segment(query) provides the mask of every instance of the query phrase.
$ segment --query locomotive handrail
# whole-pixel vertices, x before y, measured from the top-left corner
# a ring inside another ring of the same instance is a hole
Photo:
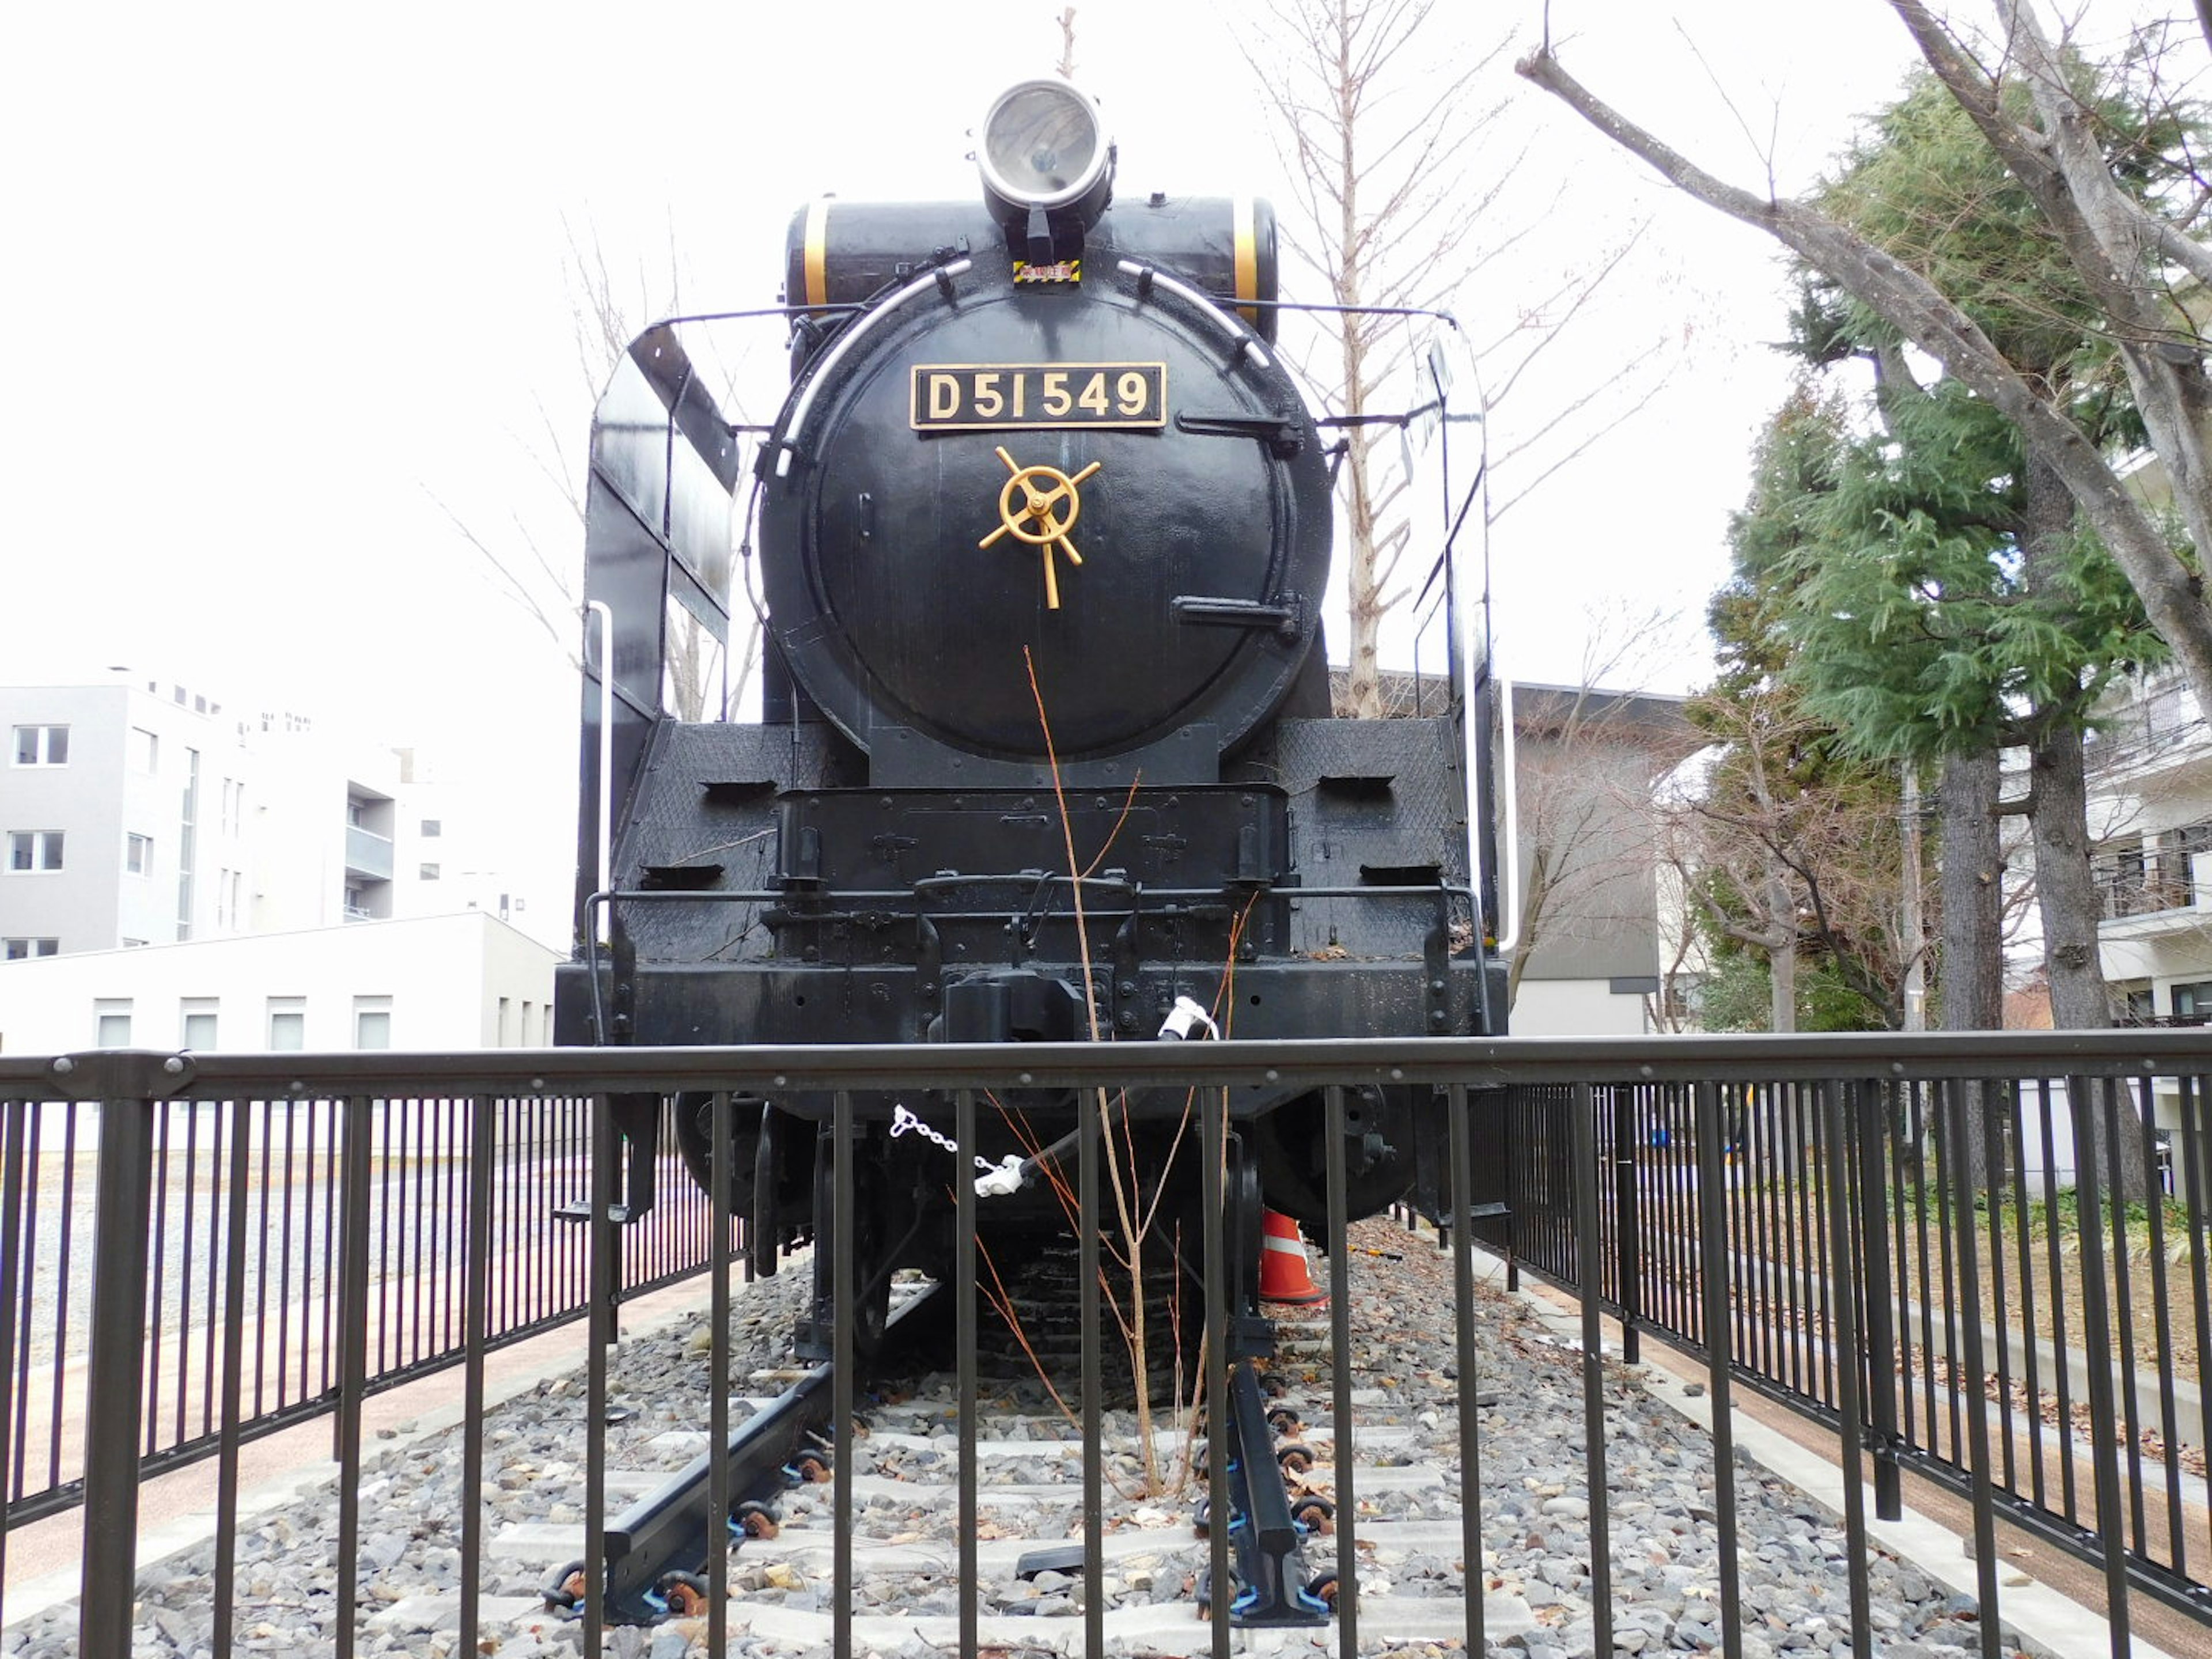
[[[1496,677],[1500,696],[1500,726],[1499,744],[1504,776],[1499,789],[1504,817],[1501,856],[1505,890],[1501,903],[1501,929],[1493,947],[1501,953],[1517,945],[1521,927],[1521,886],[1517,842],[1517,777],[1513,711],[1512,683],[1510,678]]]
[[[600,647],[596,818],[599,885],[602,891],[611,887],[613,865],[611,850],[614,649],[611,606],[601,600],[589,600],[584,606],[588,617],[596,617],[599,623]],[[607,913],[601,913],[598,943],[606,944]]]
[[[787,477],[798,450],[798,439],[805,424],[819,387],[830,379],[839,362],[892,312],[927,289],[943,287],[949,295],[949,280],[972,269],[972,259],[963,258],[932,269],[880,301],[874,308],[846,328],[830,346],[799,393],[780,441],[775,471],[776,477]]]
[[[1136,281],[1139,297],[1143,299],[1154,286],[1167,289],[1198,308],[1201,313],[1213,318],[1261,369],[1268,368],[1273,362],[1255,335],[1250,334],[1242,323],[1220,309],[1208,295],[1141,261],[1125,259],[1116,262],[1119,271]]]

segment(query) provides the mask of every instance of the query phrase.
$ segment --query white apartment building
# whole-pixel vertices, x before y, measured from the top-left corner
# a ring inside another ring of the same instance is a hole
[[[8,745],[0,775],[0,962],[477,908],[513,922],[553,945],[566,942],[568,830],[509,815],[467,782],[434,775],[416,753],[337,741],[296,713],[242,714],[183,684],[118,671],[107,684],[0,687],[0,730]],[[518,845],[524,832],[538,834],[545,848]]]
[[[554,951],[482,910],[453,915],[60,955],[0,964],[0,1053],[40,1054],[112,1048],[237,1052],[373,1048],[447,1049],[550,1045]]]
[[[2086,745],[2094,873],[2105,904],[2099,937],[2101,965],[2121,1024],[2192,1026],[2212,1024],[2212,735],[2197,700],[2178,672],[2168,671],[2129,684],[2104,715]],[[2170,1148],[2179,1139],[2180,1102],[2170,1082],[2161,1087],[2153,1103],[2159,1138]]]
[[[243,714],[185,684],[117,669],[102,683],[0,689],[0,1044],[17,1054],[118,1045],[208,1048],[460,1047],[548,1041],[551,966],[567,941],[572,835],[566,802],[527,815],[473,780],[439,775],[419,753],[340,741],[297,714]]]
[[[2101,962],[2121,1018],[2141,1024],[2212,1024],[2212,735],[2193,696],[2179,675],[2167,672],[2133,686],[2092,736],[2085,750],[2090,781],[2094,869],[2106,908],[2100,934]]]

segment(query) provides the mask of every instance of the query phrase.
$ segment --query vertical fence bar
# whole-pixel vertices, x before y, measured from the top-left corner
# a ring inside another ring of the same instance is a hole
[[[2166,1247],[2163,1194],[2157,1177],[2154,1080],[2147,1077],[2136,1080],[2148,1189],[2150,1296],[2155,1344],[2154,1375],[2161,1381],[2158,1391],[2159,1427],[2165,1454],[2161,1461],[2166,1502],[2165,1521],[2169,1543],[2168,1561],[2177,1574],[2186,1577],[2186,1532],[2181,1480],[2179,1410],[2174,1389],[2168,1384],[2174,1373],[2175,1355]]]
[[[2113,1659],[2124,1659],[2130,1650],[2127,1567],[2118,1461],[2112,1453],[2116,1416],[2111,1362],[2112,1336],[2105,1275],[2103,1222],[2103,1157],[2091,1079],[2077,1075],[2065,1079],[2074,1135],[2085,1358],[2091,1420],[2096,1529],[2103,1555]]]
[[[1948,1378],[1939,1396],[1948,1413],[1949,1438],[1947,1454],[1954,1463],[1966,1468],[1968,1459],[1960,1454],[1966,1430],[1961,1399],[1960,1302],[1957,1283],[1958,1227],[1966,1225],[1966,1241],[1972,1244],[1971,1219],[1957,1215],[1959,1187],[1949,1177],[1954,1168],[1971,1163],[1966,1134],[1966,1114],[1955,1110],[1961,1091],[1973,1090],[1978,1101],[1978,1085],[1951,1079],[1936,1086],[1937,1139],[1940,1176],[1936,1191],[1937,1246],[1942,1271],[1942,1352]],[[1934,1432],[1935,1417],[1931,1408],[1929,1428]],[[1930,1387],[1937,1386],[1931,1366]],[[1979,1308],[1972,1310],[1978,1326]]]
[[[1857,1659],[1871,1659],[1873,1649],[1865,1500],[1856,1287],[1853,1277],[1849,1196],[1843,1174],[1851,1165],[1842,1085],[1832,1080],[1821,1083],[1823,1164],[1830,1268],[1838,1281],[1830,1300],[1834,1311],[1836,1352],[1843,1358],[1835,1368],[1841,1445],[1838,1463],[1844,1475],[1844,1499],[1853,1651]]]
[[[854,1110],[850,1091],[840,1089],[835,1094],[832,1129],[832,1183],[833,1203],[831,1292],[834,1313],[833,1353],[833,1641],[838,1656],[852,1653],[853,1500],[854,1318],[858,1285],[854,1259],[857,1235]]]
[[[28,1285],[21,1227],[25,1179],[25,1129],[30,1103],[18,1100],[0,1101],[0,1596],[5,1594],[8,1534],[5,1511],[18,1492],[12,1468],[15,1442],[15,1378],[19,1335],[27,1353],[29,1345],[28,1321],[18,1325],[18,1297]]]
[[[2147,1553],[2147,1529],[2142,1459],[2142,1436],[2137,1399],[2133,1305],[2127,1214],[2130,1199],[2125,1175],[2130,1162],[2124,1156],[2123,1116],[2118,1104],[2124,1093],[2115,1079],[2100,1079],[2097,1084],[2109,1174],[2107,1207],[2112,1233],[2112,1346],[2102,1351],[2108,1358],[2117,1355],[2120,1370],[2118,1399],[2127,1472],[2126,1486],[2131,1547],[2136,1554]]]
[[[963,1170],[956,1183],[955,1268],[958,1510],[959,1653],[975,1654],[979,1648],[979,1476],[976,1419],[978,1412],[975,1201],[975,1180]],[[964,1087],[957,1091],[955,1138],[963,1152],[972,1153],[978,1145],[975,1090]],[[720,1654],[723,1649],[710,1645],[709,1653]]]
[[[231,1135],[225,1240],[222,1315],[222,1386],[217,1477],[216,1540],[235,1540],[240,1489],[240,1434],[245,1382],[245,1337],[248,1319],[246,1289],[251,1115],[250,1103],[240,1097],[228,1101]],[[215,1553],[216,1570],[214,1626],[216,1659],[228,1659],[234,1646],[236,1551],[220,1547]]]
[[[73,1103],[63,1118],[63,1164],[60,1194],[55,1218],[58,1237],[55,1269],[56,1298],[53,1354],[57,1357],[70,1352],[72,1286],[77,1274],[71,1269],[72,1251],[76,1248],[76,1172],[80,1125],[86,1108]],[[62,1389],[57,1388],[50,1402],[47,1429],[47,1485],[58,1486],[62,1480],[62,1446],[65,1406]],[[37,1168],[40,1162],[34,1145],[33,1165]],[[32,1229],[36,1230],[36,1216],[31,1218]]]
[[[203,1254],[213,1261],[213,1249],[200,1249],[198,1194],[200,1112],[194,1107],[187,1111],[183,1182],[185,1211],[180,1263],[177,1277],[180,1294],[177,1319],[179,1387],[177,1392],[174,1442],[180,1444],[191,1435],[188,1398],[196,1265]],[[212,1376],[204,1370],[201,1379],[201,1434],[205,1432],[214,1391]],[[203,1322],[211,1329],[215,1323],[213,1308],[205,1309]]]
[[[2048,1079],[2039,1081],[2044,1184],[2043,1205],[2050,1296],[2053,1359],[2052,1370],[2057,1407],[2055,1441],[2058,1454],[2063,1518],[2075,1525],[2081,1525],[2076,1479],[2064,1285],[2060,1254],[2054,1104]],[[2074,1085],[2069,1081],[2066,1085],[2069,1117],[2075,1103]],[[2077,1141],[2075,1155],[2077,1190],[2080,1158]]]
[[[2009,1104],[2010,1133],[2017,1154],[2010,1174],[2014,1241],[2021,1308],[2021,1321],[2026,1410],[2027,1487],[2032,1504],[2040,1509],[2046,1503],[2040,1343],[2038,1333],[2038,1288],[2030,1212],[2032,1202],[2028,1176],[2027,1101],[2025,1092],[2015,1085]]]
[[[160,1175],[152,1180],[152,1217],[142,1340],[142,1362],[145,1370],[142,1455],[151,1456],[159,1444],[159,1421],[162,1413],[165,1304],[167,1283],[168,1171],[170,1167],[173,1114],[165,1105],[155,1108],[151,1132],[154,1146],[152,1168]]]
[[[1589,1494],[1591,1600],[1597,1652],[1610,1653],[1614,1647],[1613,1634],[1603,1383],[1601,1310],[1597,1289],[1600,1274],[1595,1091],[1587,1083],[1574,1085],[1571,1130],[1574,1146],[1576,1212],[1580,1254],[1586,1477]]]
[[[1621,1336],[1621,1358],[1625,1364],[1640,1364],[1639,1319],[1642,1304],[1641,1221],[1638,1206],[1637,1146],[1639,1117],[1637,1089],[1623,1088],[1613,1091],[1612,1153],[1614,1165],[1614,1227],[1615,1267]]]
[[[1868,1386],[1873,1436],[1876,1514],[1883,1521],[1896,1521],[1902,1516],[1899,1445],[1894,1308],[1893,1304],[1887,1188],[1883,1150],[1894,1126],[1887,1090],[1879,1082],[1854,1085],[1859,1170],[1860,1234],[1864,1255],[1863,1279],[1868,1359]]]
[[[1448,1119],[1457,1367],[1457,1407],[1461,1447],[1461,1486],[1462,1578],[1466,1617],[1466,1653],[1480,1656],[1486,1651],[1485,1607],[1486,1580],[1481,1538],[1481,1487],[1478,1356],[1475,1344],[1470,1202],[1471,1188],[1469,1103],[1466,1084],[1453,1084],[1448,1096]]]
[[[2010,1081],[1990,1079],[1982,1105],[1981,1139],[1984,1171],[1981,1199],[1987,1215],[1984,1231],[1990,1266],[1990,1316],[1980,1322],[1996,1334],[1994,1364],[1997,1379],[1999,1469],[1994,1478],[2005,1492],[2017,1492],[2019,1487],[2010,1353],[2007,1266],[2002,1210],[2009,1164],[2006,1151],[2012,1139],[2006,1132],[2012,1120]]]
[[[606,1489],[607,1482],[608,1353],[616,1336],[615,1290],[617,1247],[612,1216],[618,1143],[611,1096],[602,1093],[589,1097],[586,1122],[590,1213],[587,1223],[587,1319],[586,1509],[584,1541],[584,1601],[580,1650],[586,1656],[600,1655],[605,1638]]]
[[[1974,1127],[1968,1115],[1988,1109],[1988,1085],[1957,1079],[1947,1088],[1946,1167],[1954,1216],[1960,1288],[1963,1300],[1953,1380],[1953,1398],[1966,1395],[1966,1462],[1972,1471],[1972,1516],[1979,1607],[1978,1628],[1984,1659],[1997,1659],[2002,1649],[1988,1397],[1975,1206]]]
[[[153,1099],[105,1098],[100,1102],[90,1340],[88,1366],[84,1475],[84,1553],[81,1593],[79,1652],[89,1659],[120,1659],[130,1653],[134,1601],[143,1348],[149,1269],[148,1230],[151,1207]]]
[[[459,1500],[461,1506],[460,1575],[458,1632],[463,1654],[478,1652],[480,1597],[484,1535],[483,1493],[486,1353],[489,1327],[491,1209],[495,1101],[480,1094],[471,1102],[465,1218],[467,1256],[464,1310],[464,1410],[465,1420]]]
[[[730,1441],[731,1304],[729,1272],[733,1184],[737,1174],[731,1134],[736,1103],[729,1090],[717,1090],[710,1109],[709,1200],[707,1209],[710,1304],[708,1447],[710,1455],[708,1506],[706,1520],[708,1609],[707,1653],[718,1656],[727,1652],[729,1528],[732,1501],[729,1462],[726,1451]]]
[[[1717,1085],[1701,1080],[1693,1086],[1698,1193],[1700,1272],[1704,1299],[1717,1530],[1717,1559],[1724,1659],[1742,1659],[1742,1607],[1733,1437],[1729,1278],[1727,1265],[1728,1172]]]
[[[861,1283],[854,1260],[861,1231],[853,1156],[852,1090],[840,1088],[830,1127],[830,1190],[832,1194],[832,1255],[830,1258],[830,1304],[836,1316],[829,1346],[835,1369],[829,1395],[832,1414],[832,1484],[829,1506],[837,1527],[830,1553],[830,1578],[836,1615],[831,1635],[842,1656],[852,1651],[852,1370],[854,1367],[854,1315]]]
[[[338,1609],[334,1628],[337,1659],[350,1659],[356,1642],[362,1448],[362,1407],[368,1367],[366,1340],[370,1270],[368,1240],[371,1125],[374,1109],[368,1097],[348,1096],[342,1127],[343,1196],[341,1212],[344,1231],[340,1402],[335,1417],[339,1503],[337,1557]],[[289,1204],[289,1116],[287,1113],[287,1207]]]
[[[1227,1383],[1228,1304],[1231,1287],[1224,1224],[1228,1144],[1227,1093],[1224,1088],[1209,1087],[1200,1090],[1204,1151],[1201,1176],[1205,1336],[1202,1358],[1208,1553],[1206,1601],[1212,1622],[1212,1659],[1230,1659],[1231,1643],[1230,1608],[1234,1599],[1229,1566],[1231,1499],[1227,1466],[1235,1437],[1230,1427]]]
[[[2203,1079],[2185,1073],[2179,1078],[2178,1109],[2182,1130],[2184,1165],[2187,1173],[2186,1215],[2192,1264],[2191,1290],[2196,1340],[2196,1363],[2200,1390],[2198,1445],[2212,1449],[2212,1226],[2208,1226],[2208,1209],[2212,1209],[2212,1144],[2209,1144],[2203,1117]]]
[[[1087,1653],[1104,1651],[1103,1592],[1103,1462],[1102,1437],[1102,1331],[1101,1328],[1098,1166],[1102,1151],[1103,1091],[1092,1086],[1078,1090],[1079,1165],[1079,1255],[1083,1454],[1082,1503],[1085,1595],[1084,1615]],[[1143,1294],[1140,1282],[1132,1287],[1133,1298]],[[1217,1445],[1224,1420],[1213,1424]],[[1145,1389],[1146,1380],[1139,1374],[1135,1386]]]
[[[1332,1085],[1325,1092],[1326,1178],[1331,1295],[1332,1377],[1338,1583],[1336,1599],[1339,1652],[1357,1656],[1359,1603],[1356,1529],[1355,1432],[1352,1386],[1345,1146],[1345,1108],[1343,1086]],[[1261,1471],[1248,1472],[1248,1483],[1262,1479]]]

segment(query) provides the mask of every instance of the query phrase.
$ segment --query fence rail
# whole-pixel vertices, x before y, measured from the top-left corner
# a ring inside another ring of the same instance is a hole
[[[457,1362],[477,1406],[490,1346],[581,1310],[605,1339],[617,1291],[739,1261],[734,1221],[696,1197],[665,1155],[654,1232],[613,1224],[620,1147],[609,1095],[818,1091],[848,1123],[859,1091],[938,1091],[960,1124],[988,1089],[1190,1088],[1209,1141],[1224,1145],[1248,1085],[1310,1085],[1340,1127],[1350,1092],[1379,1082],[1433,1085],[1440,1128],[1423,1198],[1455,1241],[1471,1237],[1484,1199],[1517,1257],[1584,1297],[1593,1545],[1603,1565],[1604,1378],[1595,1342],[1600,1304],[1705,1357],[1713,1395],[1723,1559],[1734,1559],[1733,1476],[1726,1442],[1730,1390],[1744,1380],[1835,1428],[1844,1468],[1870,1455],[1876,1511],[1892,1508],[1903,1470],[1934,1474],[1972,1501],[1986,1652],[2004,1614],[1994,1528],[2023,1519],[2103,1569],[2114,1653],[2127,1652],[2132,1605],[2144,1593],[2212,1626],[2212,1553],[2203,1476],[2212,1135],[2204,1103],[2212,1039],[2198,1030],[1913,1037],[982,1046],[185,1056],[127,1053],[0,1061],[0,1448],[8,1530],[82,1497],[88,1571],[77,1650],[88,1658],[131,1651],[137,1486],[155,1466],[213,1452],[222,1526],[234,1526],[239,1443],[258,1426],[328,1412],[340,1463],[338,1583],[357,1582],[362,1399],[372,1387]],[[1331,1169],[1337,1398],[1347,1402],[1342,1169]],[[1342,1469],[1340,1650],[1357,1647],[1356,1503]],[[1227,1242],[1211,1224],[1203,1255],[1209,1333],[1225,1315]],[[1085,1646],[1098,1651],[1098,1514],[1086,1507]],[[1479,1341],[1463,1250],[1454,1275],[1459,1344],[1471,1379]],[[1859,1483],[1844,1485],[1853,1580],[1863,1591],[1869,1534]],[[1093,1170],[1079,1185],[1086,1260],[1103,1224]],[[1479,1462],[1461,1471],[1471,1548],[1483,1513]],[[231,1651],[234,1586],[216,1583],[216,1652]],[[480,1516],[464,1515],[464,1584],[483,1569]],[[1098,1415],[1087,1391],[1081,1424],[1086,1472],[1101,1467]],[[973,1502],[974,1412],[960,1421],[964,1504]],[[850,1453],[849,1369],[836,1413],[838,1466]],[[588,1400],[605,1401],[605,1346],[587,1343]],[[973,1251],[961,1250],[951,1293],[974,1308]],[[1743,1609],[1723,1595],[1725,1647],[1741,1652]],[[840,1133],[826,1190],[854,1191]],[[850,1200],[834,1215],[836,1257],[849,1261]],[[726,1375],[727,1321],[716,1321],[709,1374]],[[851,1552],[844,1550],[830,1606],[850,1606]],[[57,1450],[57,1422],[83,1425],[82,1453]],[[476,1600],[467,1589],[457,1640],[476,1645]],[[1481,1644],[1481,1595],[1467,1597],[1470,1649]],[[1080,1149],[1098,1142],[1102,1114],[1084,1107]],[[1086,1352],[1096,1352],[1097,1310],[1086,1279]],[[1599,1596],[1598,1650],[1610,1650],[1610,1603]],[[1218,1170],[1206,1159],[1208,1215],[1219,1215]],[[597,1612],[586,1608],[585,1651],[598,1651]],[[603,1491],[605,1447],[596,1428],[590,1456]],[[582,1199],[584,1226],[554,1214]]]

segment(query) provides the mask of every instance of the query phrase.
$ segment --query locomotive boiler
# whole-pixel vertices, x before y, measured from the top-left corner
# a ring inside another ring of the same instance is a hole
[[[557,975],[559,1040],[661,1045],[1151,1040],[1202,1024],[1233,1038],[1475,1035],[1503,1030],[1487,815],[1489,708],[1478,592],[1459,591],[1451,684],[1422,718],[1334,719],[1320,616],[1331,552],[1333,472],[1347,421],[1311,412],[1279,352],[1276,228],[1264,202],[1117,194],[1115,151],[1097,105],[1062,80],[1036,80],[1001,95],[978,131],[979,198],[931,204],[811,203],[791,222],[781,307],[659,325],[632,345],[598,411],[590,474],[578,957]],[[948,1170],[893,1132],[951,1127],[951,1103],[914,1091],[860,1098],[858,1328],[873,1326],[897,1267],[941,1267],[951,1246]],[[714,1111],[729,1110],[736,1167],[730,1198],[770,1270],[776,1247],[813,1234],[828,1201],[828,1098],[697,1095],[678,1102],[678,1144],[703,1186]],[[1326,1115],[1312,1094],[1240,1089],[1233,1109],[1243,1191],[1308,1224],[1325,1220]],[[1411,1087],[1359,1092],[1345,1125],[1353,1213],[1432,1193],[1442,1103]],[[766,315],[790,329],[791,387],[771,424],[748,429],[724,415],[686,342]],[[999,1102],[970,1154],[1011,1170],[1074,1126],[1073,1100],[1041,1091]],[[726,719],[703,664],[726,647],[733,589],[763,624],[761,718]],[[1131,1092],[1129,1143],[1164,1182],[1183,1099]],[[1463,427],[1437,359],[1397,426],[1435,441]],[[1047,1190],[994,1196],[988,1223],[1006,1232],[1065,1224]],[[831,1319],[824,1247],[802,1348],[826,1353]],[[660,1102],[622,1102],[625,1133],[646,1139]],[[650,1200],[633,1153],[631,1203]]]

